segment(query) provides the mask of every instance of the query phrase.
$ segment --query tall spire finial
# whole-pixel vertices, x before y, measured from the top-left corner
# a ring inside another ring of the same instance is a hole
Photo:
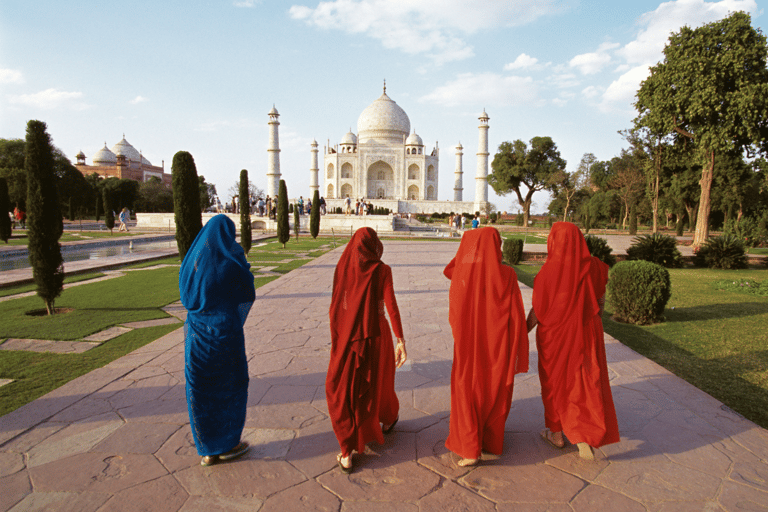
[[[386,94],[386,79],[384,79],[384,83],[383,90],[384,94]]]

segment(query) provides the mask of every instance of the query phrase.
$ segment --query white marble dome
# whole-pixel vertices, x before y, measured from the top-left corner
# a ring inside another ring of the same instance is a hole
[[[95,153],[92,158],[93,165],[113,165],[117,162],[116,156],[107,146],[105,141],[104,147]]]
[[[402,144],[403,139],[408,136],[410,129],[410,122],[406,112],[384,93],[361,113],[358,121],[358,140],[366,142],[371,140],[393,142]]]
[[[144,165],[151,165],[151,163],[145,158],[123,137],[123,139],[112,147],[112,152],[116,155],[121,155],[125,156],[126,160],[130,160],[132,162],[137,162],[141,161]]]
[[[353,134],[350,130],[349,132],[345,134],[341,140],[341,144],[353,144],[351,145],[357,144],[357,138],[354,133]]]
[[[410,135],[408,137],[406,141],[406,145],[419,146],[423,146],[423,142],[422,138],[418,135],[416,133],[414,129],[414,132]]]

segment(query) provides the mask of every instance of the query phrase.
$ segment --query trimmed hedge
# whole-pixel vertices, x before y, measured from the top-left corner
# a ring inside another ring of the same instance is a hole
[[[618,263],[610,270],[607,288],[608,298],[613,309],[615,320],[623,322],[643,325],[662,321],[664,309],[671,295],[671,283],[668,270],[660,265],[646,261],[624,261]]]
[[[522,257],[523,247],[523,239],[504,239],[502,246],[503,262],[512,265],[518,264]]]
[[[682,255],[677,247],[677,242],[675,238],[670,236],[659,233],[655,233],[650,235],[641,235],[634,238],[631,246],[627,251],[628,260],[642,260],[652,262],[663,266],[667,268],[677,268],[682,267]]]

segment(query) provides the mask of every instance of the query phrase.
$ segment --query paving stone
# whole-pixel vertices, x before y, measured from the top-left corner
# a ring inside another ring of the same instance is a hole
[[[99,345],[99,343],[90,343],[86,341],[61,341],[9,338],[0,345],[0,350],[15,351],[24,351],[46,353],[57,353],[61,354],[72,353],[83,353]]]
[[[463,485],[474,490],[491,501],[498,502],[530,502],[539,503],[556,502],[567,503],[584,488],[585,482],[580,479],[543,464],[509,466],[505,464],[493,465],[482,465],[478,466],[458,481]]]
[[[244,457],[248,459],[284,459],[289,451],[292,441],[296,434],[294,430],[279,429],[245,428],[241,436],[242,440],[247,441],[250,445],[250,449]]]
[[[612,463],[596,478],[596,483],[603,486],[640,501],[669,500],[678,500],[682,496],[695,500],[709,500],[714,499],[722,480],[700,471],[674,464],[650,463],[617,464]]]
[[[92,395],[83,399],[50,418],[50,421],[55,422],[70,423],[107,413],[112,412],[113,408],[107,400],[95,398]]]
[[[610,489],[596,485],[590,485],[575,497],[571,503],[574,512],[592,512],[596,510],[601,510],[605,504],[610,503],[610,508],[611,512],[646,512],[646,507],[642,504]]]
[[[393,498],[385,502],[375,502],[366,500],[356,501],[345,500],[342,504],[341,508],[341,512],[391,512],[394,508],[398,512],[419,512],[418,504],[412,503],[408,503],[397,501]]]
[[[273,372],[285,369],[294,356],[282,351],[273,351],[265,354],[255,354],[249,356],[248,362],[249,374],[256,376],[266,376]]]
[[[329,420],[299,429],[298,434],[291,444],[285,460],[310,478],[314,478],[336,467],[336,454],[340,451],[338,442],[332,430]]]
[[[128,423],[144,423],[182,425],[189,422],[187,406],[185,398],[173,400],[162,399],[158,399],[140,403],[119,409],[118,412]],[[163,394],[163,398],[167,396]]]
[[[440,477],[434,473],[412,462],[405,462],[395,465],[374,469],[364,467],[358,468],[349,476],[337,469],[324,474],[317,478],[318,482],[345,501],[354,500],[387,501],[396,496],[398,501],[416,501],[429,493],[440,483]]]
[[[33,492],[27,496],[8,512],[25,512],[29,511],[46,512],[93,512],[99,509],[111,496],[107,494],[76,492]]]
[[[29,476],[26,471],[21,471],[10,475],[6,476],[0,478],[0,489],[3,489],[0,493],[0,510],[7,510],[12,506],[23,499],[24,497],[32,492],[32,488]]]
[[[252,512],[260,509],[264,501],[254,497],[225,497],[215,496],[211,497],[191,496],[178,512],[207,512],[216,511],[239,512]]]
[[[27,452],[28,467],[32,468],[88,451],[91,448],[124,424],[121,418],[114,413],[107,413],[76,423],[72,424],[57,432]]]
[[[472,512],[495,511],[496,507],[494,503],[489,501],[450,481],[446,481],[442,487],[429,494],[419,501],[419,512]]]
[[[768,493],[763,492],[752,487],[733,482],[726,481],[723,485],[718,500],[724,509],[730,511],[737,511],[741,510],[750,511],[764,511],[768,510]]]
[[[143,321],[131,322],[122,324],[122,326],[132,329],[136,329],[140,328],[151,327],[166,325],[179,323],[180,321],[175,315],[174,317]]]
[[[109,328],[93,334],[82,339],[86,341],[97,342],[101,342],[109,340],[115,338],[132,330],[133,329],[129,327],[115,326],[110,328]]]
[[[35,489],[39,492],[64,491],[82,491],[114,494],[123,490],[158,478],[167,474],[166,470],[152,455],[144,454],[106,455],[102,453],[81,453],[28,469]]]
[[[737,461],[734,464],[729,476],[730,480],[752,487],[761,491],[768,492],[768,465],[763,461],[755,461],[747,462]]]
[[[145,511],[151,510],[166,511],[175,511],[182,507],[189,496],[172,476],[168,475],[157,479],[142,483],[114,494],[110,500],[103,506],[102,511],[116,512]]]
[[[649,511],[654,512],[721,512],[724,510],[716,501],[676,501],[672,502],[652,503],[646,503]]]
[[[11,379],[0,379],[0,387],[11,383],[15,380]]]
[[[497,505],[497,512],[572,512],[573,510],[568,504],[564,503],[501,503]]]
[[[178,471],[192,467],[199,466],[200,458],[195,447],[190,425],[188,424],[182,427],[171,436],[155,454],[157,458],[170,473],[177,473]]]
[[[335,512],[340,509],[341,503],[338,498],[326,490],[319,483],[312,481],[307,481],[300,484],[282,491],[268,498],[264,503],[263,507],[259,512],[271,512],[302,511]]]
[[[239,459],[230,462],[217,464],[209,467],[196,466],[178,472],[174,475],[189,494],[205,496],[253,496],[263,499],[283,490],[296,485],[306,480],[303,474],[284,461],[271,461]]]
[[[446,420],[417,433],[416,440],[417,460],[419,464],[442,476],[454,481],[471,470],[469,468],[461,467],[456,464],[458,457],[453,454],[445,447],[445,441],[448,435],[449,430],[448,421]]]
[[[157,424],[126,423],[90,449],[91,452],[96,452],[113,454],[136,453],[155,453],[179,427],[175,425]]]
[[[728,474],[732,461],[714,446],[720,439],[714,436],[702,435],[692,430],[684,428],[673,429],[655,420],[644,429],[644,436],[671,460],[676,463],[708,473],[719,478],[723,478]]]
[[[25,468],[24,458],[21,453],[4,452],[0,452],[0,478],[19,472]]]

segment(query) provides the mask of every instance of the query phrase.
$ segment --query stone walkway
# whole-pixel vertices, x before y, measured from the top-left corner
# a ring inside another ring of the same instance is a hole
[[[597,511],[768,510],[768,432],[613,339],[607,338],[607,354],[622,441],[597,451],[597,462],[581,461],[574,446],[558,451],[539,439],[544,416],[536,371],[536,351],[532,343],[531,372],[517,377],[503,456],[487,458],[476,468],[459,468],[443,445],[448,432],[452,338],[448,321],[448,282],[441,273],[458,246],[443,242],[385,242],[384,260],[391,265],[408,347],[409,361],[397,374],[396,383],[401,403],[400,423],[382,446],[371,444],[364,455],[355,456],[356,472],[346,476],[334,465],[338,447],[328,419],[323,387],[329,352],[328,310],[333,270],[342,249],[333,251],[258,289],[257,300],[245,326],[251,380],[244,437],[254,448],[239,461],[201,468],[191,438],[185,402],[183,336],[180,329],[66,385],[0,419],[0,510],[110,511],[114,510],[205,511],[215,510],[442,511]],[[530,305],[531,290],[523,286],[524,301]]]

